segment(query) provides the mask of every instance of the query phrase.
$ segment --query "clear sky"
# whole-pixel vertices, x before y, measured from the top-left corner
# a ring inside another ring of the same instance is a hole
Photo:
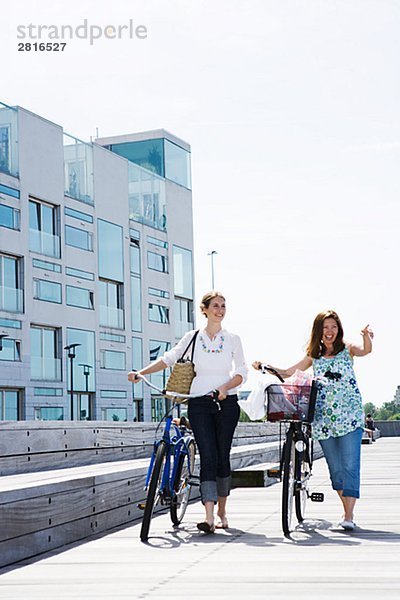
[[[375,333],[374,353],[355,361],[363,400],[381,404],[392,399],[400,381],[398,361],[399,306],[400,76],[400,0],[113,0],[112,4],[95,1],[21,0],[3,6],[0,24],[1,69],[0,98],[9,104],[18,104],[62,125],[65,130],[83,139],[118,134],[164,127],[192,145],[196,285],[197,299],[211,287],[210,250],[217,250],[214,261],[216,287],[223,291],[228,301],[227,327],[241,335],[249,363],[259,357],[284,368],[301,359],[315,313],[331,307],[340,313],[348,341],[361,342],[360,329],[369,322]],[[71,40],[63,53],[17,52],[17,26],[33,24],[79,26],[87,18],[89,25],[146,25],[147,39],[101,39],[91,45],[84,39]]]

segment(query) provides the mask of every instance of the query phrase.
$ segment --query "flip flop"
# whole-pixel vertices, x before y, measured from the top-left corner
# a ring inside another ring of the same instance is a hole
[[[216,524],[215,528],[220,529],[228,529],[229,527],[228,521],[225,519],[226,520],[221,520]]]
[[[200,531],[206,534],[213,534],[215,530],[215,526],[213,525],[211,525],[206,521],[198,523],[197,522],[197,527],[199,530]]]

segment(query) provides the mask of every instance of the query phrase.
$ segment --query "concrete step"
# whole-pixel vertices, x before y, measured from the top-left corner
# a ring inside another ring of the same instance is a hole
[[[253,465],[243,468],[237,470],[232,473],[232,483],[233,487],[267,487],[281,480],[278,478],[268,476],[268,469],[279,468],[278,463],[261,463],[257,465]]]

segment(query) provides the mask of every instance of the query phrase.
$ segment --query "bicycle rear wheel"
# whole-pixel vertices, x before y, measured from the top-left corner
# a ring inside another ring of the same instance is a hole
[[[305,446],[301,451],[296,450],[295,467],[296,480],[295,501],[296,516],[299,522],[303,521],[305,517],[306,506],[309,495],[309,477],[310,479],[312,469],[310,457],[310,444],[312,444],[311,440],[307,439],[306,434],[304,434],[305,440],[301,440]]]
[[[296,452],[293,437],[293,431],[291,427],[287,432],[284,448],[283,473],[282,504],[282,526],[284,534],[288,535],[291,530],[292,517],[293,513],[293,503],[295,492],[295,454]]]
[[[160,491],[162,479],[167,453],[167,448],[165,442],[161,441],[157,448],[152,473],[148,487],[147,495],[145,505],[140,534],[141,541],[147,541],[151,522],[155,506],[157,505],[160,499],[161,495]]]
[[[190,497],[191,489],[191,485],[189,481],[190,475],[194,473],[195,459],[195,454],[196,450],[194,441],[190,441],[187,447],[188,451],[187,455],[181,452],[177,460],[179,461],[175,476],[175,479],[173,487],[173,496],[170,508],[171,519],[174,525],[179,525],[183,519]]]

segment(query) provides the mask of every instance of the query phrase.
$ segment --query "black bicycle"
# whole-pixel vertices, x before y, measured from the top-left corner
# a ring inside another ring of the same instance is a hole
[[[314,415],[316,396],[320,383],[314,379],[311,385],[301,385],[285,383],[283,379],[277,371],[268,365],[260,364],[260,371],[274,374],[282,383],[268,385],[265,391],[267,398],[267,421],[280,422],[279,465],[278,469],[269,469],[268,476],[279,478],[282,482],[282,528],[285,535],[289,535],[292,530],[293,514],[293,504],[298,523],[304,522],[307,500],[321,503],[324,499],[323,493],[317,492],[310,493],[309,486],[312,470],[314,454],[314,446],[311,434]]]
[[[190,424],[186,417],[180,417],[177,421],[172,418],[173,406],[161,420],[156,431],[156,436],[161,424],[165,419],[165,426],[162,436],[155,439],[153,450],[145,482],[146,499],[137,506],[144,511],[140,535],[140,539],[144,542],[148,540],[150,527],[155,508],[159,506],[169,507],[171,520],[174,525],[179,525],[184,517],[191,493],[192,487],[199,485],[199,478],[194,475],[195,465],[196,446]],[[175,404],[199,396],[193,395],[185,395],[160,389],[144,377],[140,376],[143,381],[149,386],[165,397],[171,399]],[[210,392],[209,394],[218,405],[218,392]]]

